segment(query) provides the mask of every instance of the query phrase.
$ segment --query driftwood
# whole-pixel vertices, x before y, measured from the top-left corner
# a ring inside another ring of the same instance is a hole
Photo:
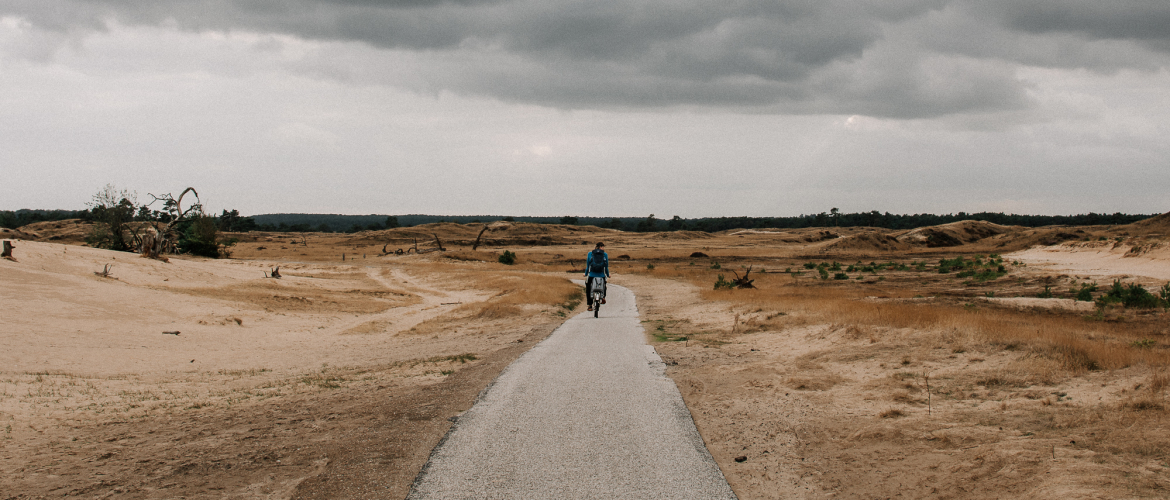
[[[479,233],[474,243],[473,242],[472,250],[475,251],[479,245],[483,234],[487,231],[488,227],[486,223]]]
[[[752,269],[752,266],[749,267],[743,276],[741,278],[733,269],[732,271],[736,278],[731,282],[738,288],[755,288],[752,284],[754,280],[747,279]]]
[[[283,276],[279,273],[279,266],[277,266],[273,269],[272,269],[270,273],[269,272],[265,272],[265,278],[270,278],[279,279]]]
[[[164,331],[161,333],[165,334],[178,336],[182,332],[178,331]]]
[[[0,252],[0,257],[10,260],[15,262],[17,260],[13,257],[12,252],[14,246],[11,241],[7,240],[3,241],[3,249],[1,254]]]
[[[102,272],[95,271],[94,274],[100,277],[107,278],[111,278],[110,274],[112,271],[112,264],[105,264]]]

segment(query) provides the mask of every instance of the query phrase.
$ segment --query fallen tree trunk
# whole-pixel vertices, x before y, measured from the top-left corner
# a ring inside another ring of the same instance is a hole
[[[488,227],[486,223],[477,236],[475,241],[472,246],[472,251],[476,251],[480,243],[482,235],[487,231]]]
[[[752,284],[754,280],[747,279],[753,266],[749,266],[742,278],[733,270],[732,271],[736,278],[731,282],[738,288],[755,288]]]

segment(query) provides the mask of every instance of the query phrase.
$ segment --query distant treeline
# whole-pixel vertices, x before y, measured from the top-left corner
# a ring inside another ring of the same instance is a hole
[[[87,219],[89,215],[89,211],[60,210],[22,209],[21,210],[9,211],[0,210],[0,227],[12,229],[18,228],[22,226],[39,222],[73,219]]]
[[[980,220],[999,224],[1032,227],[1059,225],[1075,226],[1128,224],[1154,216],[1138,214],[1089,214],[1061,216],[1025,215],[987,212],[944,214],[894,214],[875,211],[855,213],[840,213],[835,209],[829,212],[791,217],[730,217],[686,219],[676,216],[669,219],[660,219],[652,215],[648,217],[615,217],[611,218],[567,216],[559,217],[494,216],[490,215],[468,216],[401,215],[267,214],[245,217],[235,210],[225,210],[216,219],[219,230],[245,232],[254,230],[284,232],[352,232],[414,226],[436,222],[487,223],[501,220],[545,224],[587,225],[640,232],[683,230],[713,232],[731,229],[776,228],[847,227],[867,226],[894,229],[910,229],[966,220]],[[0,227],[15,228],[37,222],[71,219],[91,220],[90,210],[38,210],[22,209],[14,211],[0,211]],[[135,220],[157,220],[162,214],[148,212],[135,214]]]
[[[1138,221],[1154,216],[1139,214],[1101,214],[1093,213],[1063,216],[1026,215],[986,212],[937,215],[933,214],[894,214],[875,211],[855,213],[841,213],[835,210],[828,212],[790,217],[731,217],[686,219],[676,216],[669,219],[658,219],[653,214],[648,217],[619,217],[609,218],[566,216],[560,217],[537,217],[488,215],[466,216],[400,215],[266,214],[252,217],[262,230],[354,232],[358,230],[416,226],[422,224],[442,222],[469,223],[486,223],[504,220],[509,221],[548,224],[586,225],[640,232],[683,230],[713,232],[731,229],[774,228],[845,227],[879,227],[891,229],[910,229],[966,220],[981,220],[999,224],[1032,227],[1056,225],[1080,226],[1091,225],[1120,225]]]

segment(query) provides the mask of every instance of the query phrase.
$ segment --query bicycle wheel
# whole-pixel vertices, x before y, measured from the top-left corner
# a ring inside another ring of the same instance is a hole
[[[593,293],[594,301],[594,317],[597,319],[601,304],[601,293]]]

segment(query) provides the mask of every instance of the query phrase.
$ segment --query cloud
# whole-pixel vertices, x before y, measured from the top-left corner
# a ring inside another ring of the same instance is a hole
[[[360,44],[373,48],[375,55],[365,57],[376,69],[347,67],[340,61],[300,61],[302,68],[317,68],[319,78],[353,78],[430,93],[451,92],[566,109],[704,107],[774,113],[844,113],[900,118],[919,118],[1025,109],[1033,105],[1026,85],[1014,74],[1019,66],[1087,68],[1099,71],[1166,68],[1170,42],[1170,5],[1163,1],[976,1],[912,0],[852,2],[833,0],[284,0],[203,2],[106,0],[16,0],[0,8],[50,32],[104,31],[115,25],[171,26],[183,30],[275,34],[328,44]]]

